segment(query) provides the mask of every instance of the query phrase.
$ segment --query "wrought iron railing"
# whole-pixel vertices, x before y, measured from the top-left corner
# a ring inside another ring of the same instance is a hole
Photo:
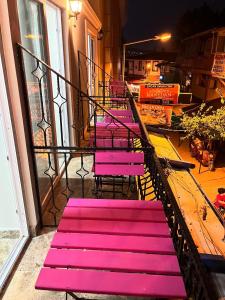
[[[149,142],[146,130],[137,111],[135,102],[131,94],[127,94],[123,104],[132,109],[135,120],[140,125],[140,134],[135,132],[117,118],[107,111],[104,100],[112,104],[109,97],[105,95],[105,99],[91,97],[62,76],[33,54],[19,44],[18,49],[20,65],[28,116],[27,124],[30,130],[31,138],[31,150],[33,157],[33,165],[36,175],[35,177],[39,202],[39,212],[42,219],[43,225],[56,225],[60,218],[63,208],[70,197],[82,198],[86,197],[92,198],[95,192],[95,183],[93,171],[94,154],[96,150],[106,150],[143,151],[145,158],[145,176],[137,180],[137,188],[134,192],[136,196],[140,195],[140,198],[144,200],[149,193],[146,186],[153,188],[152,198],[162,201],[181,268],[188,294],[192,299],[201,300],[213,300],[217,298],[212,281],[201,261],[198,251],[175,199],[153,147]],[[123,127],[127,134],[128,144],[131,139],[135,142],[124,148],[115,147],[112,143],[111,147],[105,148],[98,147],[96,137],[98,120],[106,115],[111,118],[113,123]],[[78,148],[76,139],[80,139],[81,129],[84,137],[91,134],[92,144],[86,145],[87,141],[80,141],[85,144]],[[125,197],[128,198],[128,192]],[[100,95],[92,95],[98,97]]]

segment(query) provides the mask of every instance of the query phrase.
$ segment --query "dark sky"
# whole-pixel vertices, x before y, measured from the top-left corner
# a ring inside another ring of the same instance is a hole
[[[161,0],[128,0],[128,16],[127,23],[124,30],[124,37],[126,41],[133,41],[138,40],[144,38],[148,38],[160,33],[167,32],[173,32],[176,24],[182,14],[189,9],[201,6],[205,2],[209,5],[216,10],[220,10],[225,7],[225,0]]]

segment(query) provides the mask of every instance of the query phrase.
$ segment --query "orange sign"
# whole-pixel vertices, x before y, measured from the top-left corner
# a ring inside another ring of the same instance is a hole
[[[145,102],[161,104],[177,104],[178,102],[178,96],[180,91],[180,87],[179,84],[142,84],[140,87],[140,100],[141,102]]]
[[[164,125],[171,126],[172,107],[171,106],[155,105],[147,104],[143,104],[137,103],[137,107],[141,116],[141,120],[147,125]]]

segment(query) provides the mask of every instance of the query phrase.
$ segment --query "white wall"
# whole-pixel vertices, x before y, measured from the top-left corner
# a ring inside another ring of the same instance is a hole
[[[12,170],[11,164],[9,160],[10,154],[9,156],[8,143],[7,138],[11,124],[5,124],[3,112],[3,104],[7,99],[2,67],[1,56],[0,59],[0,230],[12,230],[19,229],[19,221],[17,213],[16,194],[16,190],[15,192]]]

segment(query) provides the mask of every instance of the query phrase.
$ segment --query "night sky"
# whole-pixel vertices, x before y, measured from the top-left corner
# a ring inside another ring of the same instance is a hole
[[[177,22],[182,15],[189,9],[192,9],[201,6],[205,2],[209,5],[216,10],[220,10],[225,7],[225,0],[206,0],[208,1],[200,0],[128,0],[128,10],[127,23],[124,29],[124,37],[125,41],[133,41],[141,39],[148,38],[160,33],[165,32],[169,32],[173,33]]]

